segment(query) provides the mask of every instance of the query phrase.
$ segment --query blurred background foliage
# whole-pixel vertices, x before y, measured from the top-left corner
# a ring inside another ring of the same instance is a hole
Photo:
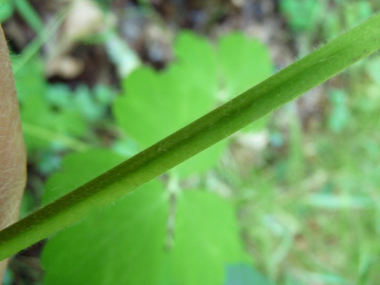
[[[379,124],[380,56],[374,55],[280,109],[169,172],[111,206],[91,215],[80,223],[22,252],[12,259],[3,284],[343,284],[378,284],[380,277],[380,145]],[[11,51],[28,154],[28,181],[20,215],[25,216],[40,206],[57,198],[258,83],[367,18],[380,9],[378,1],[336,0],[181,0],[175,1],[153,0],[65,0],[0,0],[0,17]]]

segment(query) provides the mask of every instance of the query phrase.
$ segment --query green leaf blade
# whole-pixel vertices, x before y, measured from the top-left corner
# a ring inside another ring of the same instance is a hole
[[[178,197],[178,201],[175,226],[175,238],[172,250],[172,259],[171,266],[174,272],[174,278],[177,284],[191,285],[202,284],[222,284],[225,277],[225,265],[229,263],[242,262],[246,259],[238,233],[239,232],[234,213],[233,207],[227,202],[213,193],[196,190],[191,190],[184,193]]]
[[[133,194],[126,197],[111,205],[93,213],[84,220],[49,239],[43,251],[42,258],[42,263],[46,272],[43,284],[142,284],[156,284],[160,275],[160,264],[163,258],[163,247],[166,230],[165,226],[168,213],[168,201],[161,185],[158,181],[152,181]],[[44,197],[45,203],[66,193],[120,162],[122,158],[109,151],[103,150],[92,150],[87,152],[69,155],[64,159],[63,166],[65,170],[49,179],[46,192]]]
[[[216,56],[210,44],[205,40],[189,32],[182,32],[177,40],[175,50],[177,56],[174,63],[161,72],[156,72],[146,67],[139,68],[123,81],[124,94],[117,99],[113,107],[114,113],[118,123],[127,134],[134,138],[142,148],[146,148],[193,121],[197,118],[204,115],[216,106],[216,95],[218,86]],[[183,163],[171,171],[182,178],[204,171],[215,165],[225,147],[225,142],[219,144]]]
[[[219,42],[219,56],[224,85],[228,95],[228,98],[232,98],[246,91],[250,88],[266,79],[273,74],[274,69],[267,47],[256,40],[247,38],[244,34],[238,33],[234,33],[221,38]]]
[[[155,285],[160,281],[166,284],[171,280],[176,284],[199,284],[202,280],[206,284],[221,284],[225,277],[225,265],[229,263],[243,262],[246,258],[243,251],[232,206],[214,193],[196,190],[186,191],[179,195],[176,209],[173,242],[173,247],[164,247],[168,237],[167,222],[169,215],[169,202],[168,195],[158,181],[152,181],[133,193],[111,205],[92,213],[82,221],[50,238],[43,249],[42,262],[46,273],[43,284],[118,284]],[[86,152],[65,156],[63,163],[63,171],[54,175],[49,179],[44,197],[45,203],[55,199],[118,163],[122,158],[107,150],[92,150]]]

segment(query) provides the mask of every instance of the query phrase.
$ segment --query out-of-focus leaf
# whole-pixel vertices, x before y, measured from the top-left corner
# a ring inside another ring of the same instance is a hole
[[[347,106],[346,99],[346,95],[344,91],[342,90],[332,90],[329,98],[331,102],[332,106],[332,110],[329,117],[329,125],[330,129],[336,132],[339,132],[343,130],[348,124],[350,115],[349,110]]]
[[[238,234],[239,231],[232,206],[214,193],[207,192],[206,191],[186,191],[183,195],[178,197],[178,203],[175,226],[175,239],[172,254],[172,261],[171,266],[174,272],[174,279],[177,284],[189,285],[206,284],[221,284],[225,278],[225,267],[227,264],[240,262],[246,260]]]
[[[119,124],[130,135],[137,140],[142,147],[147,147],[203,115],[214,107],[217,88],[215,62],[207,58],[209,49],[211,58],[215,58],[210,47],[200,40],[200,46],[204,51],[203,58],[197,58],[195,53],[193,59],[188,55],[192,50],[199,51],[198,42],[187,35],[179,38],[177,53],[184,52],[178,56],[177,63],[171,65],[168,69],[161,73],[156,72],[146,67],[139,68],[123,81],[123,86],[127,96],[123,96],[115,102],[114,111]],[[195,60],[200,66],[194,65]]]
[[[52,151],[40,151],[39,154],[37,167],[39,172],[45,175],[51,174],[51,173],[60,169],[61,165],[61,156],[57,155]]]
[[[184,31],[179,34],[174,48],[176,57],[175,60],[179,65],[181,69],[188,69],[184,78],[180,78],[181,81],[185,81],[187,86],[191,81],[192,92],[200,92],[200,94],[191,94],[194,96],[200,97],[205,96],[207,101],[207,98],[212,105],[215,101],[215,97],[218,87],[218,74],[217,59],[215,51],[209,42],[209,41],[194,34],[188,31]]]
[[[326,27],[327,28],[323,29],[323,35],[325,39],[331,39],[337,36],[341,33],[342,29],[342,25],[341,21],[335,11],[328,11],[325,16],[324,21]]]
[[[69,108],[72,104],[71,100],[71,91],[68,85],[62,84],[55,84],[53,85],[49,85],[46,92],[46,98],[47,100],[52,106],[57,107],[61,109],[65,108]]]
[[[88,87],[84,85],[80,85],[76,90],[74,99],[73,100],[77,106],[78,111],[81,112],[88,121],[94,121],[98,119],[103,115],[104,111],[104,106],[102,106],[96,103],[94,99],[91,95],[91,93]]]
[[[27,147],[29,151],[40,149],[57,147],[62,148],[68,147],[66,143],[62,140],[62,136],[69,139],[73,137],[82,137],[89,133],[92,124],[97,122],[105,117],[109,105],[113,99],[114,93],[111,88],[104,86],[97,86],[92,93],[87,86],[80,86],[73,91],[65,85],[60,84],[48,85],[44,78],[42,62],[35,58],[19,69],[16,79],[17,90],[21,107],[21,117],[24,123],[24,134]],[[17,66],[17,58],[15,58],[13,64]]]
[[[159,265],[164,254],[163,247],[168,206],[163,189],[157,181],[153,181],[125,198],[118,200],[115,204],[90,215],[83,221],[50,239],[43,251],[42,262],[46,271],[44,284],[140,284],[156,284],[161,269]],[[52,177],[48,183],[45,198],[46,203],[63,195],[69,191],[121,162],[121,157],[108,151],[102,150],[94,150],[86,153],[70,155],[64,159],[63,166],[66,171]]]
[[[114,99],[115,95],[115,93],[112,89],[105,85],[99,84],[94,88],[94,92],[96,100],[102,105],[108,105],[112,103]]]
[[[376,82],[376,84],[380,86],[380,57],[376,57],[369,61],[368,61],[366,65],[366,69],[371,78]]]
[[[241,33],[234,33],[221,38],[219,42],[219,62],[223,89],[226,93],[227,99],[230,99],[244,92],[250,88],[264,80],[273,74],[273,66],[267,47],[254,39],[250,39]],[[244,131],[259,131],[265,128],[266,125],[270,116],[266,116],[244,128]]]
[[[138,146],[134,140],[130,139],[118,139],[120,140],[115,140],[112,146],[112,150],[117,153],[121,155],[126,157],[130,157],[138,153],[140,151],[139,150]]]
[[[47,84],[44,77],[43,62],[38,58],[32,58],[26,65],[19,67],[19,57],[12,57],[12,63],[13,69],[18,68],[19,70],[15,75],[15,80],[19,103],[23,103],[27,99],[37,96],[42,96],[46,92]]]
[[[13,0],[4,0],[0,2],[0,23],[4,22],[8,19],[13,15],[14,9]]]
[[[361,22],[368,18],[373,14],[373,10],[370,2],[366,1],[353,1],[350,3],[345,3],[343,7],[344,7],[344,14],[346,22],[346,28],[352,28],[357,25]]]
[[[221,284],[225,278],[225,264],[244,262],[246,258],[243,253],[232,206],[215,194],[202,191],[186,191],[178,197],[174,227],[174,242],[172,248],[164,247],[168,238],[167,221],[169,214],[169,198],[160,183],[156,180],[127,196],[89,216],[86,219],[49,239],[42,254],[42,262],[46,271],[44,284],[94,284],[129,284],[140,285],[171,284]],[[63,172],[53,175],[48,181],[44,198],[45,203],[51,202],[92,178],[114,166],[123,159],[119,156],[107,150],[94,150],[68,156],[63,159]]]
[[[75,112],[80,117],[81,117],[88,123],[93,123],[105,117],[108,107],[114,99],[114,92],[111,88],[104,85],[98,85],[91,91],[86,85],[79,85],[73,92],[67,85],[57,84],[53,85],[49,85],[47,90],[46,97],[49,104],[53,107],[58,108],[60,113],[74,114]]]
[[[17,74],[16,79],[16,86],[21,106],[21,117],[22,121],[33,127],[36,130],[41,130],[41,132],[37,131],[30,133],[24,129],[24,134],[27,147],[29,151],[40,148],[46,148],[57,142],[55,141],[55,137],[47,137],[45,133],[46,130],[51,133],[64,134],[71,136],[82,136],[87,130],[86,125],[81,115],[76,110],[72,110],[70,106],[69,95],[65,94],[66,89],[59,88],[57,93],[54,92],[54,87],[48,86],[45,80],[41,61],[35,58],[27,63]],[[56,100],[51,103],[47,100],[53,98]],[[12,63],[17,66],[17,59]],[[58,110],[54,110],[55,107],[62,107]],[[65,109],[64,106],[69,106],[70,108]]]
[[[273,66],[267,47],[256,40],[247,38],[243,33],[234,33],[221,38],[219,42],[219,57],[224,89],[227,91],[228,97],[229,99],[238,95],[264,80],[273,74]]]
[[[296,31],[303,31],[312,32],[315,27],[316,29],[317,23],[321,20],[320,17],[321,13],[324,9],[325,4],[324,1],[304,0],[283,0],[279,2],[280,8],[287,17],[287,19],[291,28]]]
[[[231,264],[227,266],[227,275],[225,280],[224,285],[268,285],[273,284],[263,276],[249,264],[245,263],[241,263],[239,264]]]
[[[14,284],[14,276],[12,272],[8,267],[5,272],[4,277],[2,281],[3,283],[1,284],[6,285],[10,285]]]
[[[44,130],[47,130],[57,134],[82,135],[87,131],[84,121],[77,113],[73,112],[55,113],[43,98],[38,94],[31,94],[31,97],[24,100],[21,109],[21,115],[22,121],[30,125],[37,126],[41,131],[41,135],[37,132],[32,133],[24,132],[27,147],[30,151],[37,148],[44,148],[55,143],[60,143],[56,141],[54,136],[46,137]]]
[[[175,62],[164,71],[160,73],[146,67],[139,68],[123,81],[123,88],[126,93],[115,101],[113,109],[118,123],[126,133],[136,140],[141,147],[145,148],[149,146],[198,118],[217,105],[217,94],[220,87],[220,79],[222,79],[224,90],[228,94],[225,99],[230,99],[272,75],[273,67],[267,49],[261,44],[238,33],[223,37],[220,42],[219,52],[213,49],[209,42],[189,32],[182,32],[177,39],[175,47]],[[221,142],[175,168],[173,172],[182,177],[207,170],[216,163],[224,147],[225,142]],[[268,116],[251,125],[248,130],[259,131],[267,124]]]
[[[125,131],[129,135],[135,139],[142,148],[147,147],[188,124],[208,112],[215,106],[217,87],[217,78],[215,60],[210,44],[189,33],[180,36],[176,47],[177,61],[160,74],[147,67],[140,67],[122,82],[126,95],[120,97],[115,101],[113,109],[118,123]],[[217,162],[226,142],[222,142],[201,153],[172,170],[181,177],[206,170],[211,167]],[[194,50],[194,57],[190,56]]]
[[[35,208],[35,199],[31,193],[30,191],[25,191],[21,203],[19,217],[20,219],[25,217],[32,212]]]
[[[44,204],[47,204],[64,195],[100,174],[104,172],[123,161],[123,157],[107,150],[95,149],[79,153],[74,153],[65,156],[62,162],[62,171],[54,174],[48,180],[45,187],[46,189],[43,199]]]

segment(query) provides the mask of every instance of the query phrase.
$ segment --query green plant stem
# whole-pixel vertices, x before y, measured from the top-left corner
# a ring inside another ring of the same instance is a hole
[[[45,27],[38,32],[37,37],[33,39],[33,41],[26,46],[23,51],[17,62],[17,66],[13,66],[13,73],[16,75],[19,71],[29,61],[51,37],[57,30],[62,23],[66,18],[68,14],[69,9],[63,9],[56,14],[51,22],[52,24]]]
[[[17,9],[24,19],[28,24],[34,31],[37,35],[41,32],[40,31],[44,30],[44,24],[41,20],[38,14],[33,7],[29,2],[30,1],[22,0],[15,0],[14,2]]]
[[[350,31],[256,86],[166,138],[68,194],[0,232],[0,260],[5,258],[47,237],[81,219],[93,210],[106,205],[138,187],[235,132],[240,129],[330,78],[354,63],[374,52],[380,48],[380,15],[376,15]]]

